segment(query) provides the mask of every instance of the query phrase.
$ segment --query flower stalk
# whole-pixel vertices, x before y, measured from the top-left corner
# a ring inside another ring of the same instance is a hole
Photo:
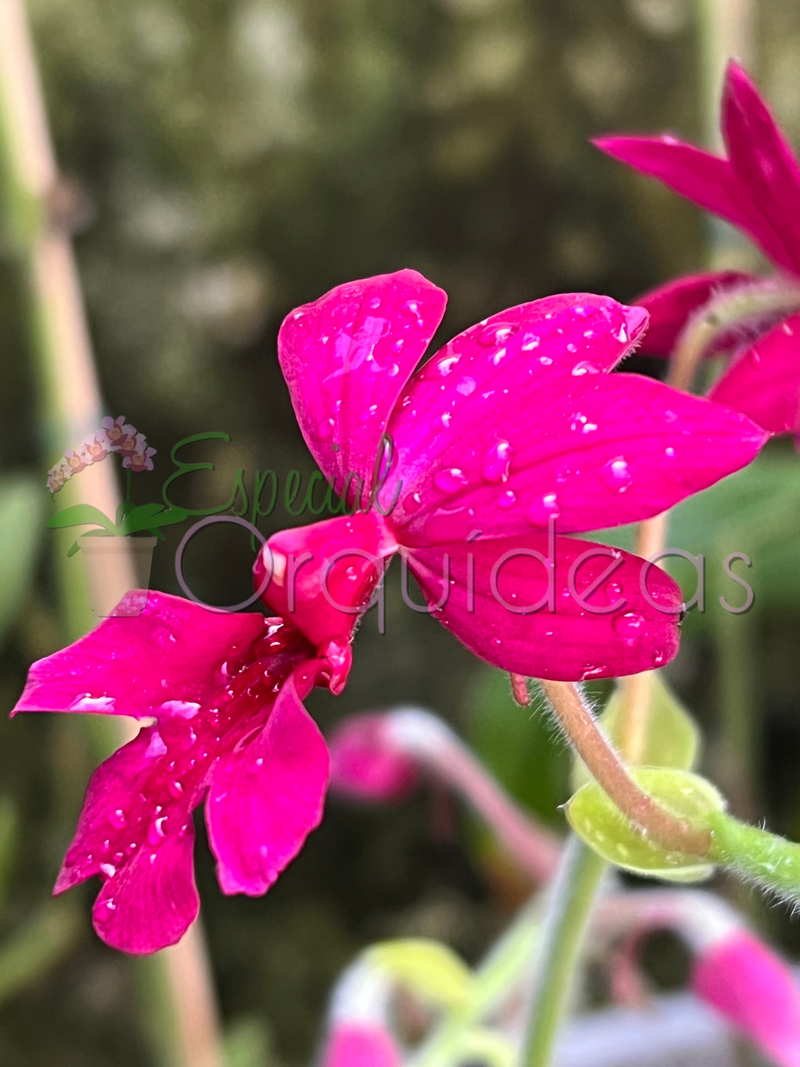
[[[632,778],[620,756],[606,738],[576,686],[570,683],[541,680],[540,684],[556,717],[574,748],[602,789],[632,824],[663,848],[693,855],[706,856],[710,845],[710,836],[707,830],[695,828],[687,822],[672,815],[648,796]]]
[[[550,890],[548,909],[545,915],[534,990],[521,1060],[522,1067],[545,1067],[549,1064],[561,1020],[569,1004],[586,929],[596,895],[607,865],[597,854],[572,834],[563,852],[560,870]]]

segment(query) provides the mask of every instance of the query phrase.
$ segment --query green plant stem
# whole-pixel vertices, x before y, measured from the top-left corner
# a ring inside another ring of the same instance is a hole
[[[599,856],[572,834],[564,850],[560,870],[550,891],[549,903],[544,922],[534,989],[519,1067],[548,1067],[562,1019],[569,1005],[589,917],[606,865]]]
[[[25,286],[30,333],[48,462],[100,425],[102,408],[70,235],[51,218],[50,203],[58,178],[41,88],[23,0],[0,0],[0,208],[7,247],[14,254]],[[149,985],[161,984],[159,1020],[147,1019],[152,1033],[158,1032],[156,1055],[164,1067],[219,1067],[221,1060],[216,1007],[200,929],[195,925],[178,945],[151,959],[137,962],[138,971]],[[66,558],[64,535],[55,544],[59,592],[65,633],[70,641],[84,634],[95,622],[89,610],[79,560]],[[79,492],[107,515],[115,515],[119,498],[110,464],[98,464],[82,473],[80,486],[73,484],[63,490],[71,502]],[[125,721],[117,720],[116,742],[131,739]],[[121,556],[119,566],[127,568],[133,585],[133,561]],[[110,742],[108,721],[105,727],[104,747]],[[96,745],[102,744],[98,732],[92,732]]]

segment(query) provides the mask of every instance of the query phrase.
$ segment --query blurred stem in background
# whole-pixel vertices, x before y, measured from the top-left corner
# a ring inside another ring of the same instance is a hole
[[[562,855],[561,867],[549,891],[548,904],[542,927],[542,940],[539,946],[535,984],[520,1067],[548,1067],[562,1020],[571,999],[585,934],[598,889],[607,864],[573,834],[568,839]]]
[[[755,808],[754,788],[762,746],[762,733],[755,672],[756,655],[753,643],[758,639],[751,615],[738,616],[723,612],[714,629],[717,656],[716,670],[719,698],[716,739],[712,742],[711,762],[719,773],[718,780],[731,800],[734,812],[740,817],[752,818]],[[753,0],[698,0],[701,86],[705,139],[710,148],[718,151],[723,147],[719,121],[719,98],[726,65],[733,56],[751,68],[755,60],[754,37],[756,10]],[[737,268],[751,269],[755,266],[753,249],[734,228],[714,218],[708,221],[708,264],[713,269]]]
[[[18,263],[27,293],[31,348],[35,360],[45,455],[51,460],[101,426],[101,403],[67,220],[54,218],[53,204],[58,188],[58,178],[23,0],[2,0],[0,7],[0,168],[2,221],[6,248]],[[217,1017],[213,988],[201,930],[196,923],[180,944],[139,965],[145,987],[148,1026],[160,1061],[170,1067],[221,1067]],[[56,543],[56,561],[64,633],[71,642],[95,623],[87,608],[80,567],[66,558],[65,545],[60,539]],[[76,479],[68,489],[107,514],[116,514],[118,493],[111,464],[97,464],[83,472],[79,487]],[[116,745],[131,738],[130,724],[114,722]],[[120,566],[132,572],[131,559],[120,555]],[[111,723],[99,721],[96,725],[107,731]],[[106,731],[106,749],[112,740]]]

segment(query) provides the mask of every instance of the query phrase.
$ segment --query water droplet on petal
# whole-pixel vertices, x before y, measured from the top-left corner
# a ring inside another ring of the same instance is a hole
[[[399,373],[400,369],[399,365],[396,363],[392,363],[389,367],[387,372],[389,377],[395,377]]]
[[[323,439],[329,439],[333,434],[335,424],[333,418],[329,418],[319,422],[317,429],[319,437]]]
[[[607,671],[607,667],[604,665],[600,665],[592,663],[589,663],[584,666],[581,677],[581,680],[586,680],[591,678],[603,676]]]
[[[675,450],[672,446],[667,446],[664,451],[665,457],[671,459],[675,458]]]
[[[529,332],[524,335],[521,347],[522,351],[531,351],[540,345],[540,338],[538,334]]]
[[[620,493],[625,492],[634,480],[627,460],[623,456],[619,456],[606,462],[602,467],[600,471],[601,478],[608,487]]]
[[[594,364],[589,361],[580,361],[575,364],[571,371],[572,376],[576,376],[595,375],[600,373],[598,368]],[[569,351],[576,351],[575,346],[567,346]]]
[[[665,653],[661,650],[656,650],[653,657],[653,667],[660,667],[665,662],[666,658]]]
[[[463,488],[468,485],[468,479],[461,469],[457,468],[450,468],[438,472],[433,479],[435,485],[441,490],[446,493],[455,492]]]
[[[370,309],[375,310],[379,308],[381,304],[381,300],[379,297],[375,297],[370,300],[368,305]]]
[[[508,479],[513,451],[512,447],[506,439],[500,439],[488,450],[484,458],[482,472],[485,479],[490,482],[503,482]]]
[[[497,500],[497,503],[499,507],[506,510],[511,508],[517,503],[517,496],[513,491],[509,489],[500,494]]]
[[[421,506],[421,499],[419,493],[414,493],[407,496],[403,501],[403,506],[406,512],[413,514],[419,510]]]
[[[518,331],[519,326],[515,324],[501,323],[496,323],[486,327],[478,337],[478,343],[483,347],[494,347],[498,345],[504,345],[508,339]]]
[[[502,643],[502,639],[499,637],[493,637],[490,642],[491,646],[495,648],[501,647]]]
[[[439,360],[436,367],[441,377],[445,377],[449,375],[455,366],[460,361],[460,356],[456,355],[449,355],[451,356],[446,356]]]
[[[630,646],[635,644],[640,634],[645,621],[643,616],[634,612],[628,612],[615,618],[613,624],[613,629],[622,640],[625,645]]]
[[[126,824],[126,816],[123,809],[115,809],[109,816],[109,822],[115,827],[119,829],[124,828]]]
[[[421,311],[421,307],[419,301],[411,300],[406,302],[402,305],[401,310],[414,318],[418,326],[422,327],[424,323]]]
[[[558,516],[559,510],[556,492],[551,492],[542,495],[527,507],[525,514],[530,523],[536,526],[547,526],[550,519]]]
[[[456,387],[457,392],[463,396],[468,396],[472,394],[476,387],[476,383],[474,379],[468,376],[464,376],[457,384]]]

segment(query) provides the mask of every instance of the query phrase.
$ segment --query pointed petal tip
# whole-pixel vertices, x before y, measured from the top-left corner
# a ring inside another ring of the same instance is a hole
[[[631,306],[621,305],[625,318],[630,341],[633,343],[637,342],[645,332],[649,323],[650,316],[648,311],[644,308],[639,306]]]

